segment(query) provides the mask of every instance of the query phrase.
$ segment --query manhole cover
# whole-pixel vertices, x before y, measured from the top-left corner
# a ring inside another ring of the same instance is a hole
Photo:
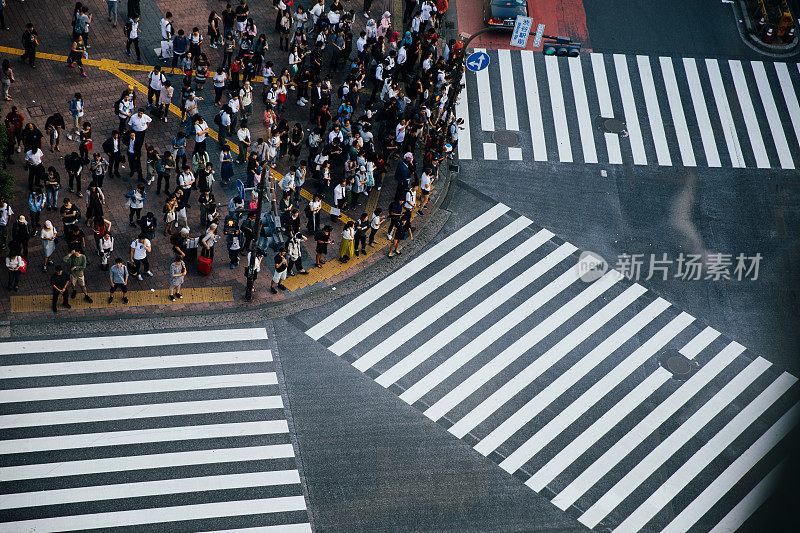
[[[41,106],[29,106],[31,107],[27,107],[28,115],[31,117],[40,117],[44,116],[44,112]]]
[[[509,147],[517,145],[519,137],[517,133],[507,130],[497,130],[492,134],[492,138],[495,143],[501,146]]]
[[[690,378],[699,368],[699,364],[695,361],[687,358],[676,350],[667,350],[659,358],[659,364],[673,375],[674,378],[680,381],[684,381]]]
[[[598,116],[595,121],[596,127],[600,130],[607,133],[622,135],[626,135],[627,133],[625,122],[615,118],[606,118]]]

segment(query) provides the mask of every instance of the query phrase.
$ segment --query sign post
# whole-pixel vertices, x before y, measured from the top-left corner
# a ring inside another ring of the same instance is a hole
[[[525,48],[533,22],[533,18],[519,15],[516,19],[510,42],[511,46],[522,48]],[[543,28],[543,25],[538,25]]]

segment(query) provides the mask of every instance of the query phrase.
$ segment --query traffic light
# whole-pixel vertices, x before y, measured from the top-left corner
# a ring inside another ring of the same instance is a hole
[[[565,37],[558,37],[554,38],[544,40],[542,51],[544,55],[578,57],[581,49],[581,43],[576,43]]]

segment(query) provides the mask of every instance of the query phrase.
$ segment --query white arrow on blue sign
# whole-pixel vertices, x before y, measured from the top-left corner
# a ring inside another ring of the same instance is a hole
[[[489,65],[490,59],[487,53],[483,52],[475,52],[467,58],[466,64],[468,69],[472,71],[476,72],[480,71],[484,69]]]

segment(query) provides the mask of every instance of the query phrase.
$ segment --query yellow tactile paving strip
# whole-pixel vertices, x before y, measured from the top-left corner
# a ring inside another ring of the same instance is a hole
[[[114,295],[114,300],[110,305],[107,301],[109,292],[89,292],[90,297],[94,300],[91,304],[83,300],[83,295],[79,293],[74,299],[70,299],[70,304],[73,309],[96,309],[114,307],[123,307],[165,305],[173,304],[168,297],[169,290],[128,291],[129,303],[123,305],[121,292],[117,291]],[[225,287],[189,288],[182,288],[181,292],[183,298],[174,303],[193,304],[217,302],[233,302],[233,291],[231,286]],[[32,295],[28,296],[11,296],[11,311],[17,313],[50,310],[52,299],[52,295]]]

